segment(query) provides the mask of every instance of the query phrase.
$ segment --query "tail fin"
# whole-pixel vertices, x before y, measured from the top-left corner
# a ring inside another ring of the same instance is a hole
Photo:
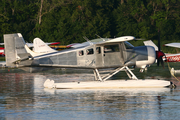
[[[14,34],[6,34],[4,35],[5,51],[6,65],[9,66],[16,66],[15,62],[19,60],[21,60],[29,58],[29,56],[32,56],[28,53],[27,52],[24,46],[25,46],[25,42],[21,34],[20,33],[16,33]]]
[[[146,41],[144,41],[144,44],[147,46],[153,46],[154,47],[156,51],[158,51],[158,47],[150,40]]]
[[[51,48],[39,38],[35,38],[33,41],[34,48],[34,52],[39,53],[44,53],[57,52],[57,51]]]

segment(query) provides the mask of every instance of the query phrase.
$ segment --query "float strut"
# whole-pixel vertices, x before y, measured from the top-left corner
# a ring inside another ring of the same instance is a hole
[[[100,75],[98,70],[96,69],[93,71],[96,73],[95,78],[97,81],[98,79],[102,82],[103,81]]]
[[[114,72],[109,73],[107,76],[101,77],[98,70],[96,69],[92,70],[94,71],[95,79],[96,80],[100,80],[102,82],[106,81],[108,79],[119,72],[120,71],[125,70],[125,71],[130,79],[133,79],[138,80],[138,79],[133,73],[127,66],[122,66],[124,67],[120,67],[114,70],[112,71]]]
[[[94,70],[93,70],[96,82],[98,80],[96,71]]]
[[[132,75],[131,79],[133,79],[138,80],[138,79],[128,67],[127,66],[125,67],[128,72]]]
[[[107,76],[103,78],[103,82],[104,81],[108,79],[119,72],[120,71],[124,69],[126,67],[120,67],[116,69],[111,73]]]

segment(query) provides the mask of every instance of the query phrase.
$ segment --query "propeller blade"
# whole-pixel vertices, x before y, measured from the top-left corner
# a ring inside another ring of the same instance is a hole
[[[162,58],[164,56],[161,56],[160,59],[161,64],[164,69],[165,67],[164,66],[164,62]]]
[[[163,56],[165,56],[166,57],[164,53],[161,51],[156,51],[156,57],[157,61],[157,65],[158,67],[160,62],[164,69],[164,65]]]
[[[160,40],[160,30],[158,30],[158,51],[161,51]]]
[[[137,40],[145,40],[147,39],[139,38],[134,39]]]
[[[159,61],[161,60],[157,59],[157,66],[159,66]]]
[[[166,57],[164,53],[161,51],[160,38],[160,29],[158,29],[158,51],[156,51],[156,53],[157,57],[156,55],[157,61],[157,65],[158,67],[160,62],[161,64],[164,69],[164,65],[163,56],[165,56]]]
[[[167,62],[167,58],[165,54],[165,60],[163,61]]]

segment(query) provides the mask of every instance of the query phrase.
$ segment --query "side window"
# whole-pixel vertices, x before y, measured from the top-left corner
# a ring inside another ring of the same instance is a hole
[[[119,52],[119,45],[117,44],[115,45],[108,45],[104,46],[104,53],[118,52]]]
[[[87,55],[95,54],[94,53],[94,51],[92,47],[91,49],[87,49],[86,51]]]
[[[99,54],[101,53],[101,47],[96,47],[96,53]]]
[[[83,50],[79,51],[79,56],[83,56],[84,54]]]

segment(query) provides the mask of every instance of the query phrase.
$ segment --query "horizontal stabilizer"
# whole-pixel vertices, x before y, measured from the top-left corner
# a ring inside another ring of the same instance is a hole
[[[44,53],[57,52],[57,51],[51,48],[39,38],[35,38],[33,41],[34,48],[34,52],[39,53]]]

